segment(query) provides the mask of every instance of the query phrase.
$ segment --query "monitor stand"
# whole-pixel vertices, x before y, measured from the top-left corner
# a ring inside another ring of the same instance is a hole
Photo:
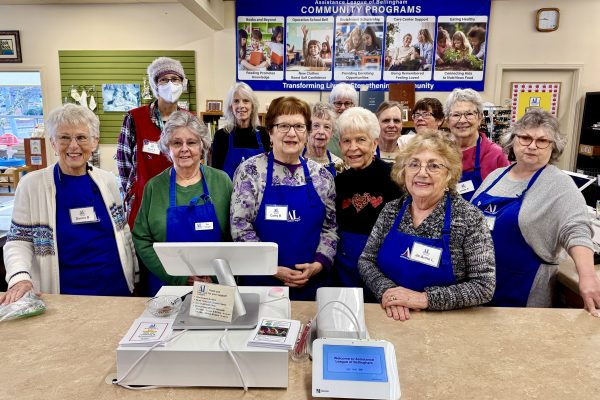
[[[244,294],[240,293],[230,267],[228,261],[223,259],[214,259],[212,262],[214,272],[219,283],[225,285],[235,287],[234,298],[233,317],[231,322],[218,321],[191,316],[189,314],[192,296],[187,296],[173,324],[173,329],[215,330],[226,329],[254,329],[258,323],[258,312],[260,304],[260,296],[255,293],[250,293]],[[179,255],[188,266],[192,275],[194,270],[190,262],[183,255]]]
[[[252,329],[256,327],[258,319],[258,314],[260,302],[260,298],[259,294],[253,293],[241,293],[241,297],[246,309],[246,314],[236,317],[231,323],[206,319],[190,316],[189,312],[191,301],[191,296],[187,296],[180,311],[174,321],[173,328],[177,330],[182,329],[204,330],[241,329]]]

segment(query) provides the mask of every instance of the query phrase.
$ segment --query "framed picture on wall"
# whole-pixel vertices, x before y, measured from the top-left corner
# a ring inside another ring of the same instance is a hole
[[[103,111],[106,112],[125,112],[131,110],[140,106],[140,84],[127,84],[113,83],[111,84],[102,84],[102,89]]]
[[[209,112],[222,112],[223,110],[223,101],[221,100],[207,100],[206,103],[206,111]]]
[[[19,31],[0,31],[0,63],[22,63],[21,47],[20,46]]]
[[[558,116],[558,108],[561,84],[560,82],[533,82],[529,83],[517,82],[511,83],[511,96],[512,100],[511,115],[511,122],[514,123],[524,115],[526,111],[532,108],[541,108],[549,112],[556,117]]]

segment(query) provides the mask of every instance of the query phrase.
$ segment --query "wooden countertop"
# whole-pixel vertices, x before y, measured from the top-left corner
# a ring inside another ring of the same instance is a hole
[[[412,313],[412,320],[403,323],[388,319],[378,305],[368,304],[366,308],[367,324],[371,337],[390,341],[395,345],[403,399],[518,399],[525,398],[554,399],[591,399],[600,397],[600,385],[598,379],[600,368],[600,321],[580,309],[536,309],[476,308],[456,311]],[[289,389],[252,389],[246,394],[240,389],[188,388],[169,388],[139,391],[133,391],[105,383],[105,378],[116,371],[115,359],[117,344],[132,322],[144,309],[145,298],[96,297],[44,295],[48,310],[45,314],[27,319],[0,323],[0,343],[2,361],[0,365],[0,399],[82,400],[87,399],[260,399],[307,399],[311,397],[311,362],[289,362]],[[311,302],[293,302],[292,317],[305,321],[315,313],[315,304]]]

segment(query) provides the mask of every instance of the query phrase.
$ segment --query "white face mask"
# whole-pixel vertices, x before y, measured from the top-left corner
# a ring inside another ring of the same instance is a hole
[[[164,100],[169,103],[176,103],[181,95],[184,87],[180,84],[176,84],[172,82],[168,82],[167,84],[158,86],[158,95]]]

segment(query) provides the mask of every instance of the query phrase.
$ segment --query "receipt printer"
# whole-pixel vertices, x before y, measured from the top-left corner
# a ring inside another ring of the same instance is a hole
[[[362,288],[321,287],[317,291],[316,298],[318,310],[317,322],[317,337],[362,339],[367,338],[367,334],[365,322],[363,292]]]

